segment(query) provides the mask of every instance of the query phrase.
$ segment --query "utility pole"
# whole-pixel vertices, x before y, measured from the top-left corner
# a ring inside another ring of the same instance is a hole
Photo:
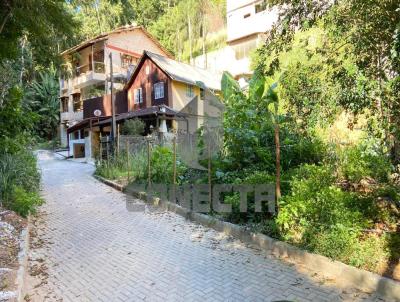
[[[112,112],[111,139],[111,143],[114,144],[116,136],[116,129],[115,110],[115,100],[113,90],[113,70],[112,57],[112,53],[109,54],[110,64],[110,81],[111,85],[110,87],[111,91],[110,96],[111,94],[111,106]]]

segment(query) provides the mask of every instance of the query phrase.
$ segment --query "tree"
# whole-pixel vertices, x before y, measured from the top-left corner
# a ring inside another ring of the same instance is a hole
[[[306,105],[310,95],[316,108],[324,108],[324,100],[331,100],[331,109],[337,105],[356,115],[361,113],[369,115],[370,130],[373,135],[380,137],[382,143],[391,154],[394,162],[400,162],[399,125],[399,100],[393,85],[399,75],[396,65],[396,43],[398,35],[398,24],[400,23],[399,4],[396,0],[372,1],[355,0],[321,1],[315,5],[315,1],[301,0],[295,1],[279,0],[271,0],[270,3],[284,6],[280,20],[271,33],[265,46],[260,52],[262,58],[259,62],[270,75],[282,72],[282,61],[278,54],[289,52],[294,45],[297,37],[306,31],[318,28],[323,30],[327,43],[310,53],[305,63],[299,61],[296,66],[289,66],[292,72],[287,74],[287,83],[312,83],[308,89],[303,89],[290,85],[284,87],[293,87],[292,93],[297,91],[298,97],[293,93],[286,96],[290,99],[300,100],[301,105]],[[318,56],[323,60],[313,65],[320,70],[312,70],[308,63]],[[337,93],[323,97],[324,91],[331,91],[336,89]],[[379,120],[381,124],[377,127],[374,120]],[[316,75],[324,75],[321,82]],[[309,91],[317,92],[313,97]],[[321,115],[318,120],[323,120]]]
[[[39,62],[47,63],[56,57],[60,49],[70,38],[73,34],[74,24],[72,15],[65,7],[65,1],[61,0],[49,0],[45,1],[39,0],[5,0],[0,2],[0,59],[7,58],[16,58],[18,54],[19,39],[26,35],[32,46],[32,50],[35,55],[36,60]]]
[[[136,22],[140,25],[146,26],[146,28],[150,26],[166,13],[169,8],[173,7],[178,4],[179,0],[128,0],[128,1],[132,8],[133,12],[133,17]]]
[[[23,93],[22,89],[18,85],[18,72],[13,68],[14,66],[13,62],[7,61],[0,62],[0,87],[3,87],[0,91],[0,154],[8,153],[13,154],[24,148],[27,138],[25,134],[30,132],[32,130],[36,115],[24,105],[22,101]]]
[[[73,0],[69,5],[74,12],[74,19],[79,25],[76,31],[76,37],[81,41],[112,30],[117,27],[132,23],[134,21],[133,10],[128,0],[105,0],[101,1],[97,0]]]
[[[56,72],[54,68],[38,73],[38,78],[33,81],[27,90],[26,98],[29,102],[31,107],[38,115],[38,120],[35,126],[37,133],[43,138],[50,140],[55,139],[57,135],[57,131],[59,123],[59,117],[60,105],[58,95],[59,97],[59,85]]]

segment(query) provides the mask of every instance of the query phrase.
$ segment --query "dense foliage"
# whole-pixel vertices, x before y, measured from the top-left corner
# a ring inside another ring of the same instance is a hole
[[[75,26],[71,14],[66,8],[64,1],[7,0],[0,2],[0,205],[11,209],[24,216],[34,212],[36,206],[43,202],[38,194],[40,177],[34,156],[31,149],[37,140],[55,138],[58,124],[59,108],[58,94],[59,90],[56,71],[48,66],[57,61],[59,49],[68,46],[67,39],[72,36]],[[68,40],[73,43],[73,38]]]
[[[69,7],[74,13],[74,20],[80,24],[75,36],[85,40],[123,25],[134,24],[145,26],[177,59],[186,61],[207,50],[209,51],[225,43],[224,25],[225,21],[225,1],[219,0],[121,0],[114,1],[106,0],[101,1],[93,0],[75,0],[70,2]],[[222,30],[218,35],[206,36],[210,32],[215,32],[222,28]]]
[[[133,118],[135,119],[132,119],[125,121],[121,129],[121,133],[124,135],[142,135],[144,132],[145,127],[145,123],[141,120],[137,118]]]

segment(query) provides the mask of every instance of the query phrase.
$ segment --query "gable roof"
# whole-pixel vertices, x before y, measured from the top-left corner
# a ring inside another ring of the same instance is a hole
[[[122,26],[115,29],[109,32],[100,34],[93,38],[87,40],[62,52],[61,51],[60,55],[64,55],[81,50],[82,49],[98,42],[105,40],[107,40],[110,35],[128,31],[140,30],[162,50],[170,57],[173,57],[171,53],[162,46],[159,41],[150,34],[143,26],[127,25],[126,26]]]
[[[206,88],[221,91],[221,83],[222,73],[214,72],[187,64],[185,63],[179,62],[167,57],[147,51],[144,51],[143,55],[139,63],[135,69],[131,77],[125,87],[125,90],[129,88],[144,62],[148,58],[155,64],[163,71],[165,72],[167,76],[173,80],[191,85],[202,86],[199,82],[201,82]]]

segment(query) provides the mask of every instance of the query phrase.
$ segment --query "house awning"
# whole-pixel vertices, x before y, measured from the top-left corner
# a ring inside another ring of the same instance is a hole
[[[164,116],[180,118],[185,118],[187,115],[183,113],[178,112],[169,107],[165,105],[161,105],[157,106],[153,106],[135,111],[131,112],[123,113],[117,116],[116,117],[116,122],[124,121],[124,120],[141,117],[150,116]],[[108,118],[97,123],[94,123],[94,125],[107,125],[111,124],[112,120],[112,118]]]
[[[108,116],[104,117],[99,117],[87,118],[72,126],[67,129],[67,133],[69,134],[82,129],[88,128],[92,123],[92,126],[96,123],[105,119],[107,119],[110,117]]]

